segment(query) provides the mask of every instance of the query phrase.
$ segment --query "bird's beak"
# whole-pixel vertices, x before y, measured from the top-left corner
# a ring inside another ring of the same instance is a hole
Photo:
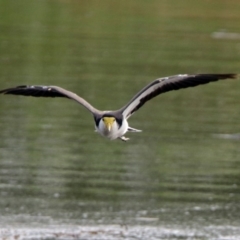
[[[112,125],[111,123],[107,123],[106,125],[109,132],[111,131]]]
[[[115,120],[115,118],[113,117],[105,117],[104,116],[103,121],[108,131],[110,132],[112,128],[113,124]]]

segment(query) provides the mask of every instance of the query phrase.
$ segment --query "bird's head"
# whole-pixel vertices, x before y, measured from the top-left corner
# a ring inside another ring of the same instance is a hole
[[[103,122],[106,128],[109,132],[111,131],[116,120],[116,118],[114,117],[108,116],[104,116],[102,119]]]

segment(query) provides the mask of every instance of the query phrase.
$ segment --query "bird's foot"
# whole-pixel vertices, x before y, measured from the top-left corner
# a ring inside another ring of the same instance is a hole
[[[121,140],[125,142],[129,140],[131,138],[125,138],[127,137],[124,136],[120,137]]]

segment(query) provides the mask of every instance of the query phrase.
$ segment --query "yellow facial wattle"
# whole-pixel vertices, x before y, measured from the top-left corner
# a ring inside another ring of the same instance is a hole
[[[103,119],[102,119],[105,125],[109,132],[110,131],[111,131],[113,124],[114,123],[116,119],[113,117],[103,117]]]

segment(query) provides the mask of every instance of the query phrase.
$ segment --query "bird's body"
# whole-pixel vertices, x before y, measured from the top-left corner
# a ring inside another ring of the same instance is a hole
[[[114,114],[110,115],[112,114],[105,113],[102,118],[100,118],[99,122],[96,122],[95,127],[96,131],[101,135],[110,139],[111,140],[118,139],[116,138],[121,138],[128,130],[128,123],[126,119],[123,119],[120,123],[114,116]]]
[[[118,110],[114,111],[99,111],[84,99],[72,92],[57,86],[19,86],[2,90],[0,90],[0,94],[9,94],[29,96],[40,97],[63,97],[75,100],[80,104],[84,106],[87,110],[91,112],[94,118],[96,131],[101,135],[110,139],[110,140],[119,139],[125,141],[129,140],[124,135],[127,131],[134,132],[142,132],[140,130],[129,127],[128,120],[129,117],[149,100],[162,93],[183,88],[192,87],[223,79],[227,79],[236,78],[237,74],[203,74],[191,75],[186,74],[182,75],[176,75],[157,79],[149,84],[136,94],[125,106]]]

